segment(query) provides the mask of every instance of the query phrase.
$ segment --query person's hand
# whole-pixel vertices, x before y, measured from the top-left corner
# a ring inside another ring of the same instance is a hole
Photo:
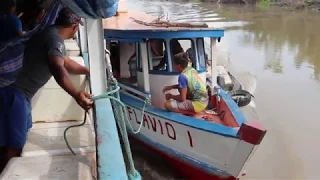
[[[163,93],[165,93],[167,91],[172,90],[172,87],[170,86],[165,86],[163,89]]]
[[[75,99],[78,104],[85,110],[90,110],[88,109],[92,108],[93,104],[93,100],[92,102],[89,98],[93,97],[92,96],[92,95],[84,91],[79,91],[76,96]]]
[[[165,99],[168,100],[172,99],[172,94],[171,93],[167,93],[166,95],[165,93]]]

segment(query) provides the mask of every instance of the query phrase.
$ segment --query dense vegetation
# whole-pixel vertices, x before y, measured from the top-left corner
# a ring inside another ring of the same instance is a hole
[[[273,6],[280,6],[289,9],[301,9],[310,8],[315,10],[320,11],[320,0],[201,0],[204,1],[210,1],[217,2],[222,4],[222,3],[226,4],[227,3],[234,3],[239,4],[237,3],[246,4],[257,4],[258,6],[266,8],[266,7]]]
[[[300,9],[304,9],[308,7],[309,7],[316,10],[320,10],[320,0],[262,0],[258,2],[258,5],[263,7],[275,5],[278,6],[286,7],[287,8]]]

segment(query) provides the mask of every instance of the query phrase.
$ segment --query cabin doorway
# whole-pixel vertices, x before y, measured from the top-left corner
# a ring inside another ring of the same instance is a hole
[[[119,81],[128,83],[134,85],[137,81],[137,77],[136,73],[139,61],[137,63],[136,59],[139,59],[139,53],[136,53],[136,52],[138,48],[138,43],[125,42],[117,41],[108,41],[107,44],[107,48],[110,52],[110,60],[114,77]]]
[[[110,59],[112,67],[112,71],[115,78],[119,78],[120,76],[120,58],[119,53],[120,55],[119,47],[119,43],[115,41],[114,42],[110,42]]]

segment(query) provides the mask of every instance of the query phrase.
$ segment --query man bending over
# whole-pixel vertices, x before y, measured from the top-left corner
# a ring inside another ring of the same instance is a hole
[[[207,107],[208,103],[208,95],[206,85],[202,80],[195,69],[188,65],[189,59],[187,53],[180,53],[175,55],[173,61],[174,59],[175,69],[181,73],[178,78],[178,84],[164,87],[163,92],[164,93],[169,90],[174,89],[178,89],[180,95],[173,95],[170,93],[165,94],[166,101],[164,105],[165,109],[176,112],[185,114],[190,112],[197,113],[203,111]]]
[[[82,24],[81,19],[76,15],[71,13],[68,9],[64,8],[61,11],[54,25],[50,26],[35,36],[29,41],[25,50],[23,65],[22,69],[14,84],[0,89],[0,159],[1,157],[0,172],[12,157],[20,156],[27,139],[27,131],[32,127],[31,110],[31,99],[40,88],[46,84],[53,75],[58,84],[69,94],[70,94],[83,109],[87,110],[92,107],[93,102],[89,100],[90,94],[81,90],[76,89],[69,78],[69,73],[76,74],[89,74],[89,70],[68,58],[66,56],[64,40],[72,38],[79,28],[79,24]]]

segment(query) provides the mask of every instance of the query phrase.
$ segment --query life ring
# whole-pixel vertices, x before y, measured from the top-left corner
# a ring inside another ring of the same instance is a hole
[[[233,91],[229,91],[228,93],[237,104],[239,107],[243,107],[248,105],[251,101],[251,97],[253,97],[253,95],[249,92],[245,90],[231,90]]]

